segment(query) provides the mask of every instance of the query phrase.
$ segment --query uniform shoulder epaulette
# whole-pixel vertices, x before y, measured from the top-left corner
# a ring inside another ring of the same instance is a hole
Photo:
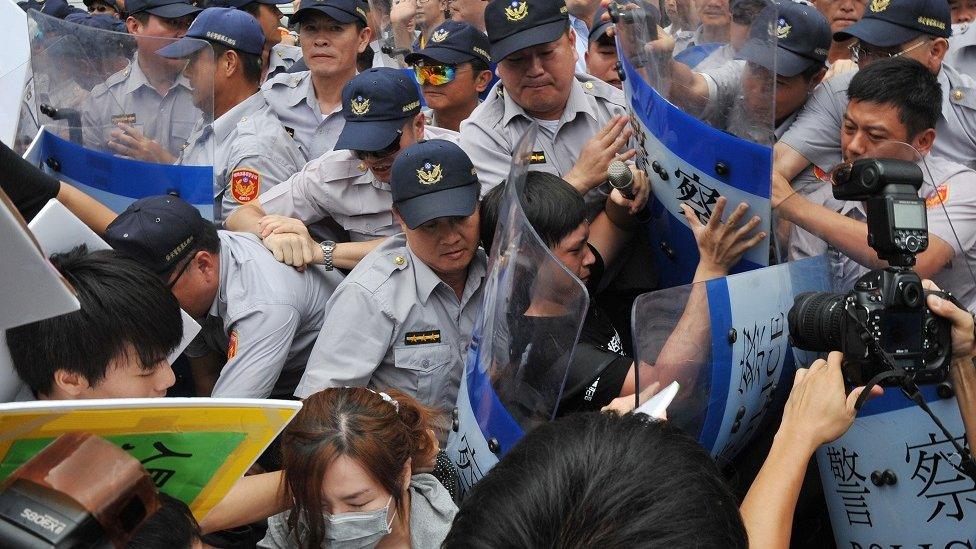
[[[377,255],[372,258],[372,262],[367,268],[360,271],[362,273],[357,281],[362,287],[371,292],[375,292],[388,280],[392,277],[394,273],[401,271],[408,266],[409,259],[404,248],[399,249],[394,249],[382,254]]]
[[[126,68],[111,75],[103,82],[98,84],[92,88],[91,95],[95,97],[100,96],[107,92],[110,88],[123,82],[129,75],[131,71],[131,65],[126,67]]]

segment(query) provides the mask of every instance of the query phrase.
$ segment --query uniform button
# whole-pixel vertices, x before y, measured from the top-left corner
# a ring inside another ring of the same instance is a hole
[[[405,258],[401,256],[397,256],[394,260],[394,263],[398,266],[403,266],[406,262]]]
[[[366,224],[365,228],[368,230],[372,230],[372,228],[373,228],[371,224]]]
[[[422,363],[422,366],[426,368],[427,367],[428,367],[430,363],[429,359],[424,359]]]
[[[963,99],[964,98],[964,94],[962,90],[957,89],[952,92],[952,96],[954,100],[959,101]]]
[[[246,122],[247,121],[247,117],[245,116],[246,117],[242,117],[240,121],[242,122]]]
[[[589,89],[593,89],[594,85],[592,82],[586,82],[584,85],[585,88],[589,90]]]

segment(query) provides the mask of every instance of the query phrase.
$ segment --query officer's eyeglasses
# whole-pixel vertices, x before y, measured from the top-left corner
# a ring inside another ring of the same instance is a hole
[[[378,151],[362,151],[358,150],[354,151],[355,156],[360,160],[365,160],[371,157],[380,159],[388,157],[398,152],[401,148],[402,130],[398,130],[396,139],[387,147]]]
[[[440,86],[452,82],[456,77],[459,70],[456,66],[451,65],[437,64],[425,65],[427,64],[419,64],[414,67],[414,71],[418,82],[422,85],[429,84],[435,86]]]
[[[106,5],[102,4],[94,4],[89,8],[89,13],[115,13],[116,10]]]
[[[196,254],[196,250],[194,250],[187,256],[189,256],[188,260],[184,262],[183,266],[180,269],[177,274],[170,282],[166,283],[166,288],[171,291],[175,285],[193,262]]]
[[[853,44],[849,47],[852,61],[858,64],[864,61],[870,61],[888,58],[895,58],[900,57],[928,43],[928,39],[923,39],[915,44],[903,50],[878,49],[866,47],[860,42]]]

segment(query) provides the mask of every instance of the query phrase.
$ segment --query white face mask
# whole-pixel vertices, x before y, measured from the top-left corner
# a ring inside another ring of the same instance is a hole
[[[387,504],[382,508],[373,511],[361,512],[352,512],[336,514],[323,513],[326,523],[325,546],[338,549],[359,549],[375,547],[381,539],[392,531],[392,524],[396,514],[396,509],[388,523],[387,518],[392,500],[392,495]]]

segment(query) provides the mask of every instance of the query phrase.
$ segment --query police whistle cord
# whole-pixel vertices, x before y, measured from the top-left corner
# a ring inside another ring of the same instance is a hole
[[[898,380],[900,389],[905,396],[914,402],[928,415],[951,444],[960,457],[959,469],[976,482],[976,465],[970,452],[961,445],[929,407],[912,374],[897,366],[891,356],[882,347],[876,337],[871,338],[876,351],[888,367],[888,371],[880,372],[869,380],[855,402],[855,410],[860,411],[874,386],[886,379],[893,378]],[[865,333],[870,333],[864,325],[859,322]]]

